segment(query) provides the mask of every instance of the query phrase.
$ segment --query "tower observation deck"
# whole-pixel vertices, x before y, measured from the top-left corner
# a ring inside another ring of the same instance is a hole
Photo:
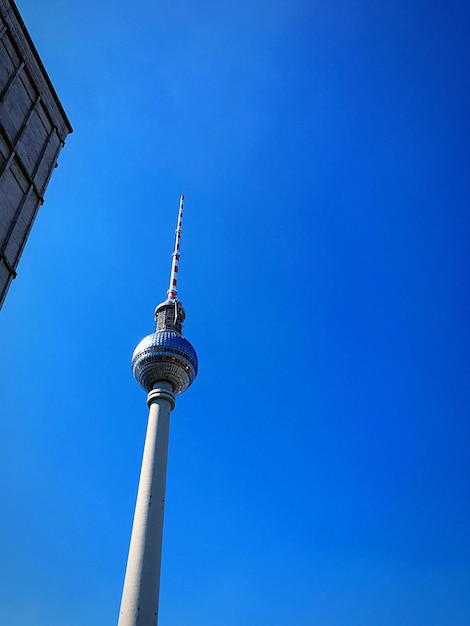
[[[166,477],[170,416],[175,404],[175,396],[184,392],[193,382],[197,374],[198,362],[195,350],[182,333],[185,311],[177,295],[177,283],[180,255],[180,245],[184,195],[180,199],[175,245],[172,257],[172,265],[167,299],[155,308],[155,332],[146,336],[137,346],[132,357],[132,370],[137,382],[148,394],[149,417],[135,512],[121,604],[118,626],[156,626],[158,619],[158,605]]]

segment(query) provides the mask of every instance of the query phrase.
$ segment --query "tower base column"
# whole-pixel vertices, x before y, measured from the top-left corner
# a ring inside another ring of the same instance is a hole
[[[135,512],[121,604],[118,626],[153,626],[157,625],[164,510],[170,415],[175,403],[172,385],[166,382],[158,382],[148,395],[149,417]]]

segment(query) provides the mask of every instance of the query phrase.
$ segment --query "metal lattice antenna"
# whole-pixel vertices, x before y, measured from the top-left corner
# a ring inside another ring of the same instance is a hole
[[[168,300],[175,301],[177,300],[177,287],[178,267],[180,256],[180,242],[182,230],[182,219],[184,195],[183,193],[180,197],[180,201],[177,225],[174,251],[172,255],[172,263],[169,288],[167,292],[168,296]]]

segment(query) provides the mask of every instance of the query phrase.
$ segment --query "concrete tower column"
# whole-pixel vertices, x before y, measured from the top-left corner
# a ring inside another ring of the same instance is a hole
[[[149,416],[135,512],[120,611],[118,626],[153,626],[157,625],[164,508],[170,414],[175,405],[175,398],[172,385],[168,382],[160,381],[155,384],[148,395]]]

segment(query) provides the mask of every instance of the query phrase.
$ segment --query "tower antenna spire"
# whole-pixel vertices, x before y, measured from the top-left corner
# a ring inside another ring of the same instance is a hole
[[[182,230],[182,220],[183,210],[184,194],[181,194],[179,208],[177,224],[174,250],[172,254],[172,264],[170,276],[170,284],[167,292],[168,296],[168,300],[175,301],[177,298],[177,283],[180,253],[180,242]]]

